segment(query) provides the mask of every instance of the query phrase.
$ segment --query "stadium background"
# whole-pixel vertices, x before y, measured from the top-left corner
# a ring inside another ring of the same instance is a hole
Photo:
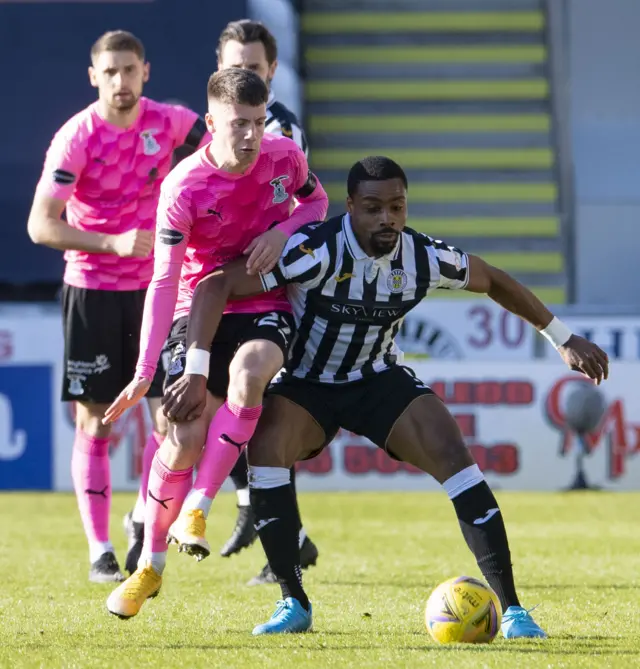
[[[635,0],[403,0],[397,3],[333,1],[222,3],[169,0],[102,2],[10,2],[0,1],[0,59],[7,72],[0,110],[0,210],[3,232],[0,259],[0,489],[70,490],[71,414],[58,402],[62,337],[57,294],[62,273],[62,254],[31,244],[25,231],[28,209],[48,141],[65,120],[95,99],[86,77],[89,47],[104,30],[123,27],[142,37],[153,69],[146,95],[161,100],[179,100],[202,112],[206,79],[215,66],[215,41],[226,22],[249,15],[264,19],[278,38],[282,61],[274,88],[279,98],[302,114],[310,140],[311,162],[331,194],[333,212],[341,208],[345,172],[355,159],[372,152],[395,156],[409,171],[412,220],[415,227],[480,254],[515,274],[540,294],[576,331],[595,340],[614,357],[611,380],[602,387],[608,410],[588,442],[587,475],[589,482],[613,489],[639,488],[640,404],[633,384],[640,371],[640,295],[634,270],[640,239],[637,176],[640,172],[637,68],[640,46],[636,36],[640,6]],[[564,433],[563,420],[565,399],[579,381],[532,331],[485,299],[467,300],[438,295],[409,317],[402,340],[421,376],[436,387],[450,404],[490,483],[501,489],[563,489],[575,476],[576,440]],[[343,435],[321,457],[303,464],[300,488],[320,490],[432,489],[430,480],[390,460],[353,435]],[[148,417],[140,409],[120,421],[113,438],[114,489],[135,490]]]

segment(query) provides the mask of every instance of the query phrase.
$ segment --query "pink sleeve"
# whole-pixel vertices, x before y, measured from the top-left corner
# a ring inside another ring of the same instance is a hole
[[[174,118],[178,128],[177,137],[177,144],[183,144],[189,135],[197,121],[200,120],[203,125],[205,121],[195,112],[188,108],[181,106],[174,106],[175,115]],[[211,136],[206,129],[197,147],[200,148],[211,141]]]
[[[36,189],[36,194],[52,197],[66,201],[73,194],[78,180],[86,164],[86,157],[85,142],[82,135],[66,124],[54,137],[47,152],[41,176]]]
[[[321,184],[310,170],[304,153],[299,149],[295,152],[296,168],[295,172],[297,176],[294,193],[297,204],[290,217],[278,225],[278,229],[283,231],[289,237],[303,225],[313,222],[324,220],[328,209],[328,197]]]
[[[192,222],[189,203],[189,192],[174,186],[171,194],[166,181],[163,185],[157,211],[156,228],[156,241],[154,249],[154,274],[146,294],[140,338],[140,350],[135,376],[149,379],[153,378],[162,349],[172,324],[177,297],[181,270],[190,235]]]

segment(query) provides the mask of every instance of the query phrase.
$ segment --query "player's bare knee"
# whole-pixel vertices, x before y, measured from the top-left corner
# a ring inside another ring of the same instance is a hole
[[[105,404],[76,403],[76,427],[89,436],[101,439],[108,438],[111,433],[111,424],[106,425],[102,424],[102,419],[109,405]]]
[[[254,406],[261,404],[263,395],[266,387],[273,375],[269,376],[269,370],[262,369],[257,365],[247,368],[241,368],[232,373],[229,387],[228,396],[229,400],[237,404],[244,406]]]
[[[161,459],[167,467],[174,470],[184,469],[194,466],[200,457],[207,435],[207,421],[201,417],[193,421],[181,423],[169,423],[167,436],[159,450]]]

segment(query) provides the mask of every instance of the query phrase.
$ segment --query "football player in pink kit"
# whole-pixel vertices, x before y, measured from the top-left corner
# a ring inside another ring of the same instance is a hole
[[[203,119],[184,107],[157,103],[140,95],[150,73],[141,42],[129,32],[117,31],[104,34],[91,49],[90,83],[98,89],[98,101],[68,120],[55,136],[48,151],[28,221],[28,233],[34,242],[65,251],[66,268],[64,276],[63,297],[65,352],[62,400],[76,402],[76,432],[72,460],[72,478],[90,551],[90,580],[95,582],[124,581],[108,532],[111,495],[109,456],[110,426],[102,423],[105,410],[132,377],[138,355],[139,333],[146,290],[152,276],[155,215],[161,183],[178,155],[187,155],[209,139]],[[166,428],[161,409],[162,379],[159,373],[150,391],[149,402],[155,428],[146,450],[153,454]],[[66,221],[61,218],[66,207]]]
[[[258,74],[232,67],[213,74],[208,85],[209,112],[205,120],[213,138],[209,145],[183,161],[163,183],[157,217],[157,239],[154,274],[145,303],[138,364],[135,378],[106,412],[104,421],[115,420],[150,388],[163,342],[169,332],[169,345],[173,353],[167,376],[168,385],[192,369],[185,365],[187,320],[193,292],[199,280],[233,258],[248,254],[247,269],[252,274],[273,267],[290,235],[305,223],[324,219],[329,201],[326,194],[309,169],[303,152],[288,138],[264,135],[268,89]],[[198,416],[170,423],[168,436],[156,454],[151,469],[145,515],[144,545],[138,570],[109,596],[107,605],[109,612],[124,618],[136,615],[147,598],[159,591],[166,561],[167,537],[179,545],[180,549],[201,559],[211,552],[205,537],[206,519],[213,499],[252,435],[260,415],[265,387],[285,363],[293,331],[291,309],[284,291],[228,303],[223,325],[210,353],[198,361],[200,372],[208,376],[206,405]],[[193,466],[199,459],[198,474],[192,487]],[[299,202],[291,214],[291,199]]]

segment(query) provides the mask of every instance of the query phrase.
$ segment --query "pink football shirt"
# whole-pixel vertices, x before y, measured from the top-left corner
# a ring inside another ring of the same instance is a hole
[[[211,161],[208,146],[182,161],[171,173],[162,185],[157,217],[154,274],[147,295],[142,326],[138,375],[146,377],[152,375],[173,318],[188,315],[194,290],[199,281],[218,267],[242,256],[249,243],[275,225],[289,236],[305,223],[324,220],[328,206],[328,198],[321,185],[310,171],[304,153],[288,138],[264,135],[257,160],[242,174],[234,174],[217,168]],[[277,309],[291,311],[283,288],[266,294],[231,302],[227,306],[226,313],[262,313]],[[290,214],[294,196],[298,203]]]
[[[151,231],[155,225],[155,214],[162,180],[169,173],[173,150],[183,143],[198,117],[196,113],[184,107],[156,102],[144,97],[140,99],[140,113],[135,123],[128,129],[117,128],[99,116],[96,102],[70,119],[56,134],[48,151],[36,193],[66,200],[66,221],[73,227],[87,231],[108,234],[120,234],[135,228]],[[153,273],[153,258],[122,258],[113,254],[100,254],[69,250],[65,252],[66,267],[64,281],[70,285],[84,288],[125,291],[147,288]],[[211,140],[207,132],[202,143]]]

